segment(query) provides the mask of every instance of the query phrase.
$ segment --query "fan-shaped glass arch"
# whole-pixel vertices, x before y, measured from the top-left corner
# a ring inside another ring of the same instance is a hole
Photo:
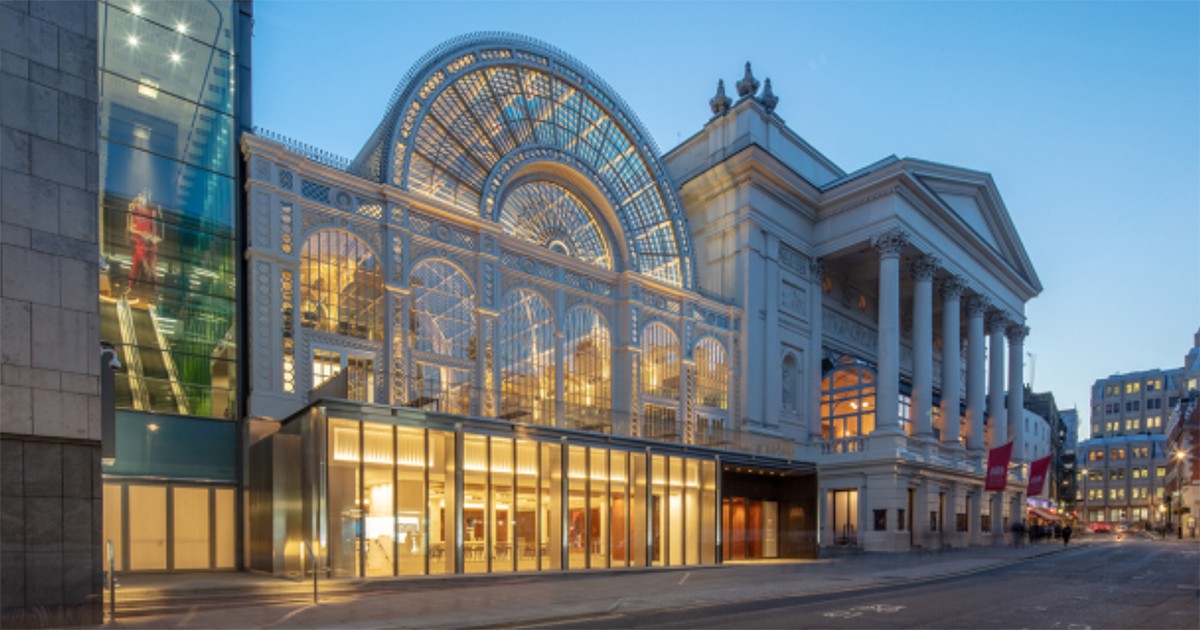
[[[501,393],[500,418],[545,425],[554,425],[556,395],[555,324],[553,315],[544,299],[532,290],[518,289],[510,293],[506,298],[500,320],[500,337],[499,352],[501,376]]]
[[[498,220],[506,234],[609,270],[613,269],[612,255],[602,228],[580,199],[562,186],[549,181],[532,181],[519,185],[508,192],[499,213]]]
[[[569,311],[564,321],[564,355],[561,362],[564,375],[564,386],[566,423],[569,428],[597,431],[611,431],[611,340],[610,329],[602,316],[595,309],[585,306],[578,306]]]
[[[696,374],[695,396],[698,403],[702,405],[723,409],[727,408],[728,370],[726,362],[726,353],[722,344],[717,340],[711,337],[705,337],[696,344],[694,351]]]
[[[404,188],[437,199],[468,213],[492,218],[490,189],[504,182],[506,164],[552,160],[567,165],[596,184],[610,201],[620,223],[630,268],[684,289],[693,286],[690,237],[673,188],[666,178],[652,142],[617,96],[588,69],[555,48],[522,38],[486,35],[476,41],[456,40],[433,52],[421,66],[412,70],[390,107],[387,117],[357,158],[354,167]]]
[[[434,259],[422,261],[414,267],[410,276],[413,304],[410,324],[412,345],[416,350],[458,359],[473,359],[475,355],[476,333],[473,287],[464,273],[448,262]]]
[[[320,331],[378,341],[382,336],[383,279],[376,257],[365,243],[351,234],[336,230],[320,230],[309,236],[301,249],[300,264],[300,306],[302,326]]]
[[[676,334],[662,322],[653,322],[643,330],[642,341],[642,352],[643,360],[641,386],[643,393],[652,396],[679,399],[680,369],[679,343]]]
[[[838,439],[868,435],[875,429],[875,374],[858,360],[844,357],[822,380],[822,397],[821,410],[823,439]]]

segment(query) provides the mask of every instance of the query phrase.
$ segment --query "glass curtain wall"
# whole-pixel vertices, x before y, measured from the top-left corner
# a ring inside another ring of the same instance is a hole
[[[235,55],[233,48],[236,12],[233,2],[177,3],[105,2],[99,4],[100,42],[100,159],[101,337],[116,346],[126,369],[116,375],[116,405],[123,409],[224,418],[237,418],[236,381],[236,284],[237,132],[234,91]]]
[[[313,524],[333,577],[345,577],[595,569],[632,566],[705,564],[715,562],[716,510],[716,461],[510,437],[444,431],[331,417],[327,422],[323,463],[325,487],[317,490],[304,509],[318,511],[303,519]],[[152,523],[140,523],[135,537],[125,542],[139,566],[161,566],[166,560],[155,555],[156,541],[166,535]],[[131,500],[164,502],[164,495],[138,491]],[[198,558],[203,540],[197,535],[188,539]],[[457,466],[461,466],[461,481],[456,481]]]

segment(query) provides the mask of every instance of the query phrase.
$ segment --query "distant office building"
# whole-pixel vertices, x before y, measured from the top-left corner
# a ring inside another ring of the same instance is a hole
[[[1076,499],[1084,502],[1086,521],[1136,521],[1157,524],[1166,522],[1166,482],[1169,460],[1173,452],[1168,449],[1168,423],[1184,402],[1197,391],[1196,367],[1191,364],[1181,368],[1148,370],[1112,376],[1096,381],[1092,388],[1091,411],[1091,439],[1080,444]],[[1197,353],[1194,347],[1187,357],[1191,358]]]
[[[1078,410],[1073,408],[1068,410],[1061,410],[1059,415],[1061,424],[1067,430],[1063,445],[1059,477],[1057,481],[1057,498],[1064,511],[1069,514],[1076,514],[1076,510],[1078,491],[1078,450],[1079,446],[1078,437],[1079,417]]]

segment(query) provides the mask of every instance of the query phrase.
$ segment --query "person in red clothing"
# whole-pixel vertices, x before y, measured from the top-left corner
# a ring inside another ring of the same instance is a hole
[[[158,244],[162,239],[162,226],[159,220],[161,210],[150,204],[150,192],[144,189],[129,205],[129,213],[127,221],[127,230],[133,250],[133,255],[129,273],[128,290],[132,290],[139,281],[153,285],[154,279]]]

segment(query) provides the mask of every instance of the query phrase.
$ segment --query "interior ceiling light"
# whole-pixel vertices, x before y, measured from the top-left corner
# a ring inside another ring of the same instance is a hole
[[[175,64],[179,64],[182,60],[182,55],[178,52],[170,52],[170,61]]]
[[[141,16],[142,12],[142,8],[141,5],[135,3],[130,5],[130,10],[133,15],[137,16]]]
[[[180,33],[186,35],[188,31],[188,25],[181,21],[176,23],[175,30]]]
[[[136,48],[139,44],[139,39],[134,35],[130,35],[127,37],[127,41],[130,46]]]

